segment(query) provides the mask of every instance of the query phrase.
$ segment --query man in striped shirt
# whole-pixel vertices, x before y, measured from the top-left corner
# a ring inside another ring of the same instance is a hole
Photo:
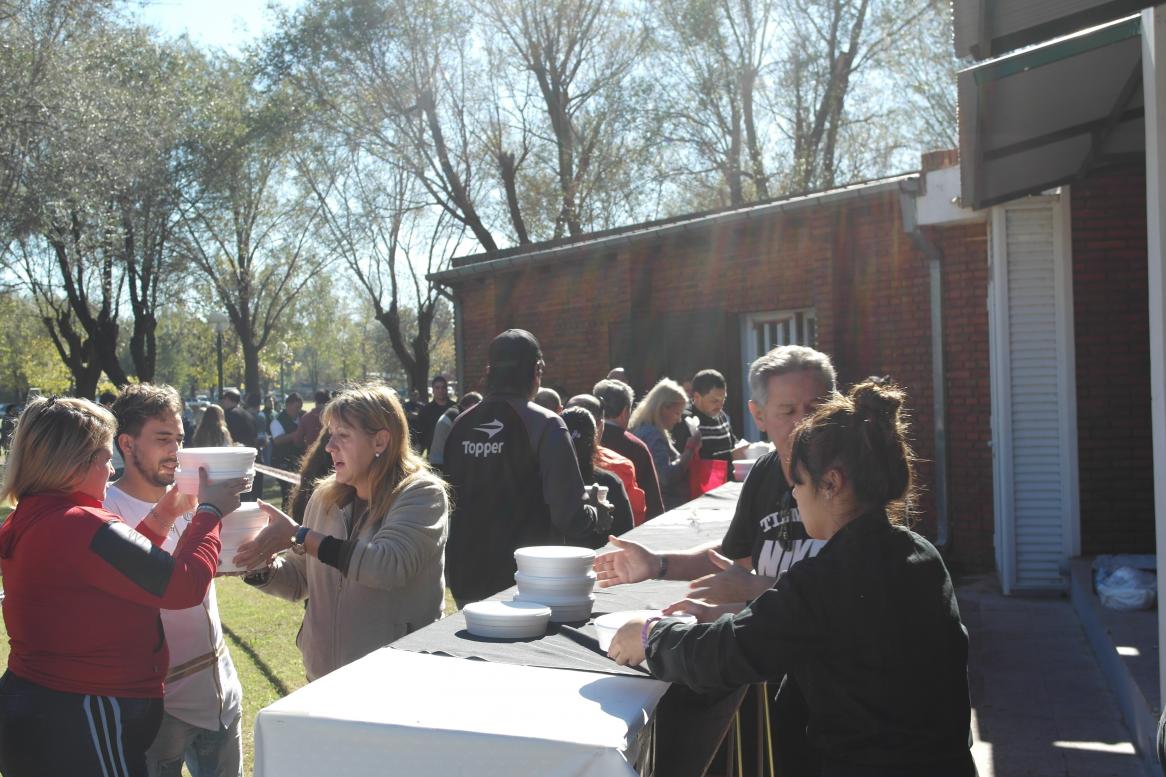
[[[699,372],[692,378],[692,398],[680,422],[672,430],[674,444],[681,450],[692,434],[693,426],[699,426],[701,443],[695,465],[697,469],[690,471],[690,482],[693,486],[693,498],[732,478],[731,460],[743,458],[746,445],[740,445],[732,430],[730,418],[724,411],[727,384],[722,374],[711,368]]]

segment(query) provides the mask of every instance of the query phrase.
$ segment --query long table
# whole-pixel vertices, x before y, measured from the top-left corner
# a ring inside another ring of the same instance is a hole
[[[260,711],[255,726],[255,777],[334,774],[359,775],[411,774],[664,775],[701,774],[744,691],[715,700],[694,698],[691,693],[650,678],[642,669],[617,666],[599,650],[592,623],[555,625],[540,639],[511,641],[476,638],[469,634],[459,612],[314,682]],[[657,550],[677,550],[722,539],[735,507],[740,484],[730,483],[636,528],[626,536]],[[648,580],[640,584],[597,590],[593,616],[618,610],[659,607],[683,597],[686,583]],[[653,739],[670,742],[670,748],[654,748]]]

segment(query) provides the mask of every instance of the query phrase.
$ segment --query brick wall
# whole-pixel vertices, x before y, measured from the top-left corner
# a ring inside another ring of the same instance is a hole
[[[587,390],[617,362],[628,368],[640,392],[664,374],[682,380],[704,366],[721,370],[730,382],[728,411],[739,428],[742,420],[740,320],[747,313],[813,307],[817,316],[819,348],[834,356],[844,386],[871,374],[891,374],[909,393],[916,451],[920,457],[921,531],[934,538],[935,514],[932,486],[934,454],[928,264],[902,230],[897,191],[696,230],[642,237],[613,249],[576,249],[566,259],[464,282],[455,290],[461,301],[466,386],[483,374],[489,340],[511,325],[530,329],[541,341],[547,364],[543,383],[571,394]],[[983,225],[945,229],[935,237],[945,254],[945,346],[948,370],[952,560],[959,567],[991,566],[991,460],[985,445],[990,414],[987,378],[986,258]]]
[[[1074,315],[1076,349],[1081,528],[1082,552],[1088,554],[1127,552],[1151,553],[1155,552],[1149,359],[1149,339],[1145,183],[1142,167],[1132,167],[1077,183],[1071,188]]]

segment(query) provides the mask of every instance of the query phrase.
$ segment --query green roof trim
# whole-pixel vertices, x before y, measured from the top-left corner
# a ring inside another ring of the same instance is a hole
[[[1061,61],[1141,35],[1141,14],[1135,14],[1125,18],[1066,36],[1032,48],[982,63],[966,69],[961,72],[972,75],[977,85],[981,85]]]

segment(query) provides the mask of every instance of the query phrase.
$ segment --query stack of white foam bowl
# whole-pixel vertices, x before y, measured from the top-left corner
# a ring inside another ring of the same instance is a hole
[[[219,574],[245,572],[245,568],[236,566],[232,560],[238,551],[239,546],[254,539],[267,525],[267,517],[256,502],[243,502],[237,509],[222,519],[220,530],[221,550],[218,570]]]
[[[537,637],[545,633],[551,614],[551,608],[536,603],[513,601],[482,601],[469,604],[462,611],[466,621],[468,631],[474,635],[493,638],[518,639]]]
[[[745,450],[745,454],[744,459],[733,460],[734,479],[740,482],[745,480],[757,460],[766,454],[774,450],[773,444],[768,442],[756,442],[748,445]]]
[[[551,609],[551,620],[555,622],[573,622],[589,620],[594,600],[593,592],[596,576],[592,568],[596,552],[586,548],[568,546],[533,546],[515,550],[518,571],[515,576],[518,591],[513,600],[520,602],[531,602],[545,605]]]
[[[175,475],[176,486],[181,493],[197,495],[199,484],[199,467],[206,469],[209,480],[215,481],[239,478],[254,474],[253,467],[257,453],[255,448],[237,446],[226,447],[188,448],[180,449],[177,454],[179,467]]]

